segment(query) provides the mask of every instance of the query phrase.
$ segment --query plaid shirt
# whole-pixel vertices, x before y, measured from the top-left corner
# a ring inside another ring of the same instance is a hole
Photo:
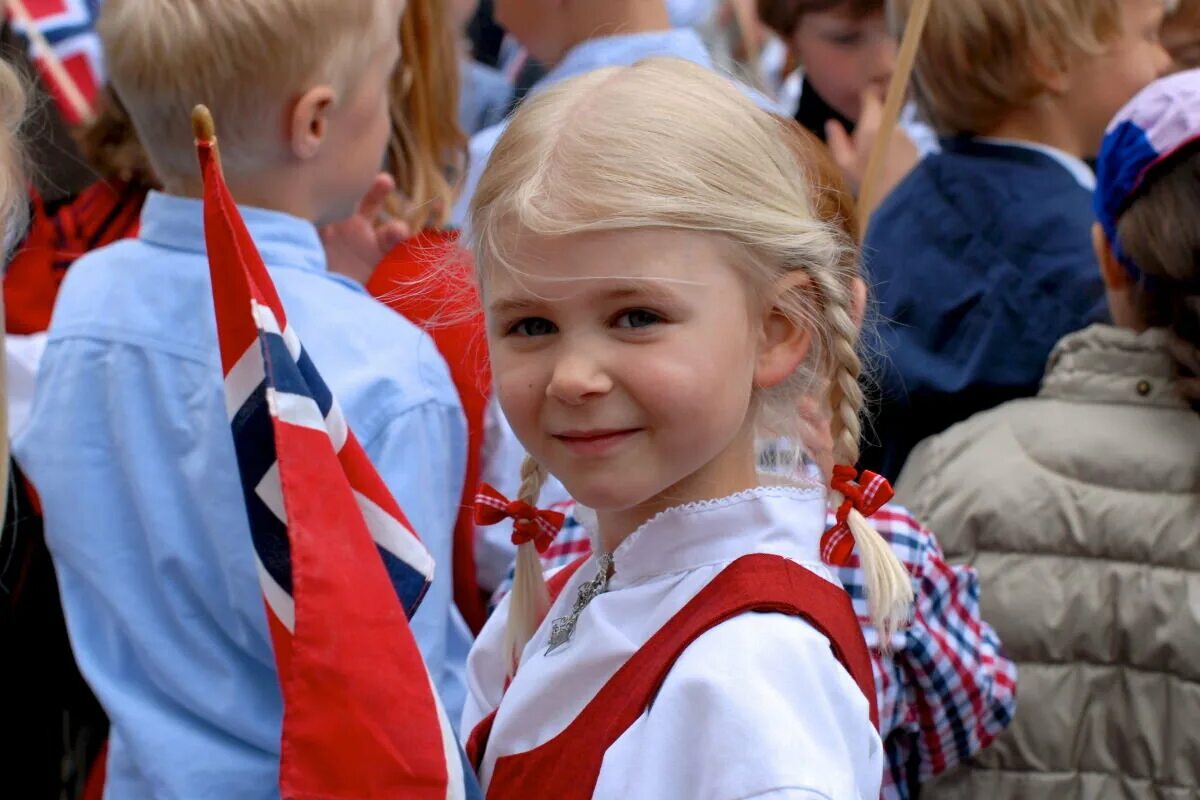
[[[888,760],[880,797],[886,800],[908,800],[913,787],[963,761],[988,745],[1012,720],[1016,702],[1016,666],[1005,656],[994,630],[980,618],[978,579],[972,567],[948,565],[933,533],[921,526],[903,507],[888,503],[870,519],[914,578],[914,615],[908,627],[894,636],[890,654],[880,653],[878,635],[870,622],[862,572],[855,554],[851,566],[835,570],[853,603],[872,654],[881,730]],[[592,551],[586,531],[572,515],[573,503],[555,503],[552,508],[569,515],[562,531],[542,557],[547,569],[561,567]],[[511,574],[495,595],[497,602],[511,587]],[[827,525],[836,522],[830,509]]]

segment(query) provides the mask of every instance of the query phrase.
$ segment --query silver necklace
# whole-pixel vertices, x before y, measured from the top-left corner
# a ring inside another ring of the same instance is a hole
[[[613,564],[613,556],[608,553],[602,553],[598,558],[598,570],[594,577],[581,585],[569,614],[555,619],[552,624],[546,656],[569,641],[573,636],[580,614],[593,599],[606,591]]]

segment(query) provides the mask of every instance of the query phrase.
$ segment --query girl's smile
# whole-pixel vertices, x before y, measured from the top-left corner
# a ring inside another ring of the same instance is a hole
[[[600,457],[605,456],[614,451],[643,430],[639,428],[580,431],[570,431],[551,435],[575,455],[579,457]]]

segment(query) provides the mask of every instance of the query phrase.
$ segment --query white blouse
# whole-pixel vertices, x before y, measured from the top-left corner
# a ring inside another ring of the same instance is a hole
[[[827,639],[802,619],[778,613],[746,613],[715,626],[692,643],[670,670],[652,706],[607,750],[593,797],[604,800],[809,800],[875,800],[879,795],[884,756],[879,737],[869,719],[868,701],[832,653]],[[595,554],[571,578],[523,653],[518,673],[504,693],[503,634],[508,605],[504,600],[482,631],[468,658],[468,695],[461,728],[464,737],[504,700],[495,720],[480,777],[486,790],[498,757],[529,751],[563,731],[620,666],[730,562],[751,552],[786,556],[833,583],[838,582],[818,557],[826,503],[823,487],[762,487],[718,500],[676,507],[657,515],[627,538],[613,553],[614,569],[608,587],[583,610],[571,640],[547,655],[550,624],[568,613],[581,584],[596,576]]]

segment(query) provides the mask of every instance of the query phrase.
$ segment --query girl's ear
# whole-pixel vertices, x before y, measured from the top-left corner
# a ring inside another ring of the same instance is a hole
[[[781,383],[794,373],[807,355],[811,346],[812,332],[809,326],[785,310],[788,306],[797,305],[797,296],[813,292],[812,282],[807,274],[798,270],[783,277],[776,283],[768,306],[763,318],[754,376],[755,386],[759,388],[771,388]]]
[[[851,285],[852,299],[851,317],[856,327],[860,329],[862,328],[865,316],[867,299],[867,286],[861,278],[855,277]]]
[[[328,129],[328,120],[336,101],[336,95],[331,87],[322,85],[311,88],[302,94],[295,104],[290,116],[287,133],[292,154],[298,160],[309,160],[317,155],[326,138]]]

